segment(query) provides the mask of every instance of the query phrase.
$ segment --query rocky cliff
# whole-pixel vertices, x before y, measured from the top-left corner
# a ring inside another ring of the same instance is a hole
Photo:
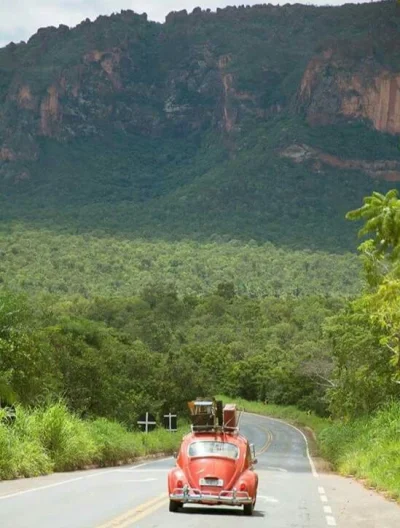
[[[297,99],[297,111],[304,111],[307,121],[313,126],[322,126],[346,119],[365,120],[378,131],[400,134],[400,64],[390,63],[397,52],[400,56],[399,13],[390,2],[382,5],[335,8],[316,8],[298,5],[279,7],[262,5],[251,8],[226,8],[215,13],[198,9],[189,15],[185,12],[171,13],[164,24],[157,24],[129,11],[110,17],[101,17],[94,23],[86,21],[72,30],[64,26],[40,29],[27,43],[11,44],[0,52],[1,93],[0,158],[3,162],[38,158],[37,138],[43,136],[65,141],[72,137],[99,134],[105,126],[134,131],[143,135],[184,134],[215,127],[228,134],[237,132],[245,120],[267,120],[276,114],[292,107]],[[319,52],[315,50],[330,45]]]
[[[59,182],[72,181],[69,190],[73,200],[74,176],[81,169],[59,169],[53,153],[82,166],[90,164],[107,137],[109,152],[121,152],[118,163],[110,167],[107,184],[117,188],[114,196],[125,196],[126,177],[142,198],[171,190],[162,178],[157,180],[147,153],[158,143],[168,152],[156,162],[166,164],[159,174],[176,170],[176,153],[167,151],[172,140],[190,157],[196,149],[220,148],[214,159],[226,159],[265,157],[263,166],[268,170],[302,160],[317,175],[327,167],[339,173],[349,171],[374,180],[395,181],[399,180],[398,150],[384,147],[400,134],[400,8],[390,2],[343,6],[338,8],[289,5],[280,7],[269,5],[220,9],[214,12],[197,8],[190,15],[185,11],[170,13],[163,25],[149,21],[146,16],[127,11],[91,22],[87,20],[72,29],[65,26],[42,28],[25,43],[11,44],[0,50],[0,187],[7,193],[10,188],[31,191],[33,184],[39,196],[38,184],[50,195],[61,193]],[[198,163],[203,154],[190,162],[195,168],[191,177],[202,174],[213,164]],[[115,166],[132,164],[133,150],[137,161],[135,177]],[[351,136],[354,126],[358,127],[356,141],[343,141]],[[91,196],[96,196],[96,182],[91,181]],[[190,176],[176,176],[174,181],[181,182]],[[83,153],[79,161],[75,153],[81,149]],[[249,153],[258,144],[257,154]],[[153,179],[141,180],[153,173]]]
[[[306,109],[307,120],[313,126],[317,126],[341,122],[345,119],[365,120],[378,131],[393,134],[400,134],[400,71],[392,71],[387,67],[374,63],[372,56],[367,56],[358,62],[354,61],[347,65],[343,57],[333,54],[332,50],[328,49],[318,56],[312,59],[308,65],[302,79],[299,92],[299,99]],[[398,47],[400,53],[399,40],[392,44]]]

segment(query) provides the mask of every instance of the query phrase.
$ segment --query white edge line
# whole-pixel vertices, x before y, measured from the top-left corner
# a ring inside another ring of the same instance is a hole
[[[6,495],[0,496],[0,500],[2,500],[34,492],[59,486],[69,483],[74,482],[81,480],[82,480],[86,477],[77,477],[79,478],[70,479],[56,483],[51,484],[34,488],[32,488],[25,490]]]
[[[56,487],[70,483],[103,475],[108,473],[112,473],[117,472],[122,470],[118,469],[114,469],[116,468],[94,473],[89,475],[85,475],[78,477],[51,484],[28,489],[5,495],[0,496],[0,501],[3,500],[35,492],[51,488]],[[144,466],[153,463],[153,461],[149,461],[136,466],[132,466],[131,465],[132,469]],[[165,460],[172,457],[165,457],[167,458],[157,460]],[[52,475],[57,475],[57,473],[53,473]]]
[[[145,462],[135,465],[128,466],[128,468],[133,470],[141,467],[146,466],[150,464],[154,464],[160,462],[171,459],[173,459],[173,457],[171,456],[166,456],[168,457],[158,458],[153,460],[149,460]]]
[[[314,463],[312,459],[310,454],[308,441],[307,438],[303,432],[299,429],[293,425],[286,422],[286,421],[279,419],[270,417],[266,415],[261,415],[256,413],[246,412],[246,414],[250,414],[259,417],[282,423],[294,429],[299,433],[300,433],[304,440],[306,445],[306,449],[307,457],[309,461],[312,473],[312,474],[315,478],[319,478],[319,475],[317,471]]]

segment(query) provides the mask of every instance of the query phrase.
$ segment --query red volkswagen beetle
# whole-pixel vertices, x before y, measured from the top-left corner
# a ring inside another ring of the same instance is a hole
[[[244,515],[252,515],[256,501],[258,482],[258,477],[252,468],[256,461],[253,451],[247,439],[239,433],[236,407],[231,405],[224,408],[223,413],[223,424],[219,425],[215,415],[209,415],[208,424],[205,416],[193,420],[192,432],[184,437],[178,454],[176,467],[169,472],[168,481],[170,504],[168,509],[172,512],[177,512],[182,505],[196,503],[210,505],[220,505],[243,506]],[[209,411],[213,409],[215,402],[195,400],[194,410],[209,403]]]

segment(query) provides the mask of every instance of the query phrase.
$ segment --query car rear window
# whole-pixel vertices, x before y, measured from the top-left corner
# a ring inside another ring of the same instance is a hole
[[[213,441],[197,441],[190,444],[189,448],[188,453],[190,457],[213,456],[218,456],[227,458],[236,459],[239,457],[239,450],[237,446],[233,444],[225,442]]]

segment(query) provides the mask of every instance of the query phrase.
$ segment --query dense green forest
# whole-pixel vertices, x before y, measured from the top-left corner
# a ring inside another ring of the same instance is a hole
[[[30,163],[31,179],[10,185],[10,179],[0,180],[0,218],[4,227],[23,222],[31,229],[44,229],[59,233],[90,235],[172,242],[190,240],[199,242],[236,240],[246,244],[250,239],[261,245],[266,242],[291,250],[325,251],[335,254],[353,251],[357,242],[354,229],[344,221],[345,214],[375,189],[385,192],[394,185],[384,181],[379,181],[360,171],[326,166],[319,174],[314,171],[311,162],[297,164],[280,156],[281,150],[295,142],[310,144],[330,154],[372,161],[381,159],[398,160],[398,141],[396,137],[372,131],[365,124],[325,127],[323,131],[306,126],[298,118],[278,117],[267,125],[243,126],[241,135],[236,138],[233,150],[227,147],[225,140],[215,133],[183,141],[145,138],[127,133],[114,132],[99,138],[80,138],[66,144],[51,140],[42,139],[41,163]]]
[[[160,240],[132,239],[122,236],[59,233],[49,229],[32,229],[20,223],[0,230],[0,289],[31,294],[50,293],[63,296],[79,295],[88,298],[95,296],[131,296],[156,283],[174,285],[181,296],[214,293],[219,283],[232,281],[237,295],[255,298],[270,296],[285,297],[289,296],[322,295],[341,297],[352,296],[359,292],[363,282],[360,264],[355,254],[332,254],[321,251],[300,250],[296,251],[278,247],[270,243],[259,244],[253,240],[246,243],[236,240],[228,240],[218,237],[211,241],[202,243],[188,240],[172,242]]]
[[[275,402],[303,404],[307,406],[325,408],[315,395],[323,396],[315,377],[330,370],[330,359],[325,350],[328,346],[321,332],[321,322],[344,305],[342,300],[315,296],[304,298],[281,299],[277,298],[252,299],[236,296],[232,283],[221,283],[214,293],[202,297],[178,296],[173,288],[154,285],[145,289],[140,296],[127,298],[99,297],[89,300],[79,297],[64,300],[45,297],[29,299],[3,294],[1,307],[2,345],[0,369],[3,385],[24,404],[34,404],[52,396],[63,396],[71,408],[86,416],[102,416],[117,419],[131,426],[135,424],[138,415],[146,408],[158,413],[164,409],[184,407],[186,401],[197,394],[222,391],[254,398],[268,398]]]
[[[398,275],[400,203],[395,190],[385,196],[375,192],[360,210],[350,213],[349,218],[367,218],[362,234],[372,233],[374,237],[363,242],[360,248],[367,281],[364,295],[350,301],[344,297],[319,293],[303,295],[252,296],[238,293],[233,282],[219,282],[211,292],[201,295],[185,292],[179,293],[173,284],[158,282],[146,285],[134,295],[66,296],[42,293],[27,297],[20,293],[3,290],[0,307],[1,325],[1,385],[6,399],[32,405],[61,395],[71,408],[84,416],[100,416],[117,419],[132,427],[138,415],[145,407],[157,413],[169,408],[182,409],[185,401],[197,394],[221,391],[233,395],[285,404],[296,404],[324,415],[353,416],[373,410],[400,393],[398,381],[399,350],[398,325]]]

